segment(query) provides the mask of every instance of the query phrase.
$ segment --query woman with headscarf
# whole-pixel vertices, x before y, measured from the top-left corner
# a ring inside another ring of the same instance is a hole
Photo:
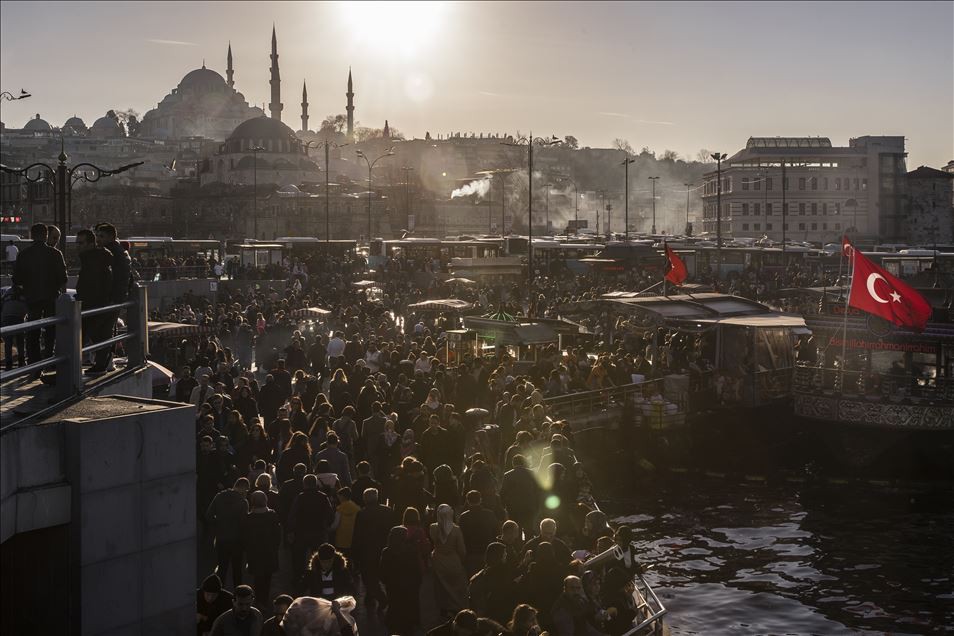
[[[400,451],[400,456],[402,460],[410,456],[417,457],[418,453],[418,444],[416,443],[414,429],[409,428],[404,431],[402,437]]]
[[[388,484],[401,462],[402,437],[395,430],[395,419],[390,417],[385,420],[385,427],[383,432],[379,434],[379,439],[375,447],[375,457],[371,459],[374,469],[374,476],[384,484]]]
[[[435,594],[438,609],[445,618],[455,615],[457,611],[467,606],[468,578],[462,562],[467,553],[461,529],[454,523],[454,510],[449,504],[440,504],[437,509],[437,521],[431,524],[429,530],[430,540],[434,547],[431,554],[433,571],[436,579]]]
[[[395,526],[389,531],[387,545],[381,553],[380,566],[380,576],[388,597],[388,606],[384,621],[390,634],[414,634],[416,628],[420,623],[420,588],[423,574],[416,554],[408,539],[407,529],[402,526]]]

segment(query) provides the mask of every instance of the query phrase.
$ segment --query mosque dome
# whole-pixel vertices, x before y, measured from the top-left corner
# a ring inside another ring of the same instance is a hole
[[[178,87],[180,91],[185,90],[202,91],[206,92],[217,91],[224,91],[227,87],[225,79],[217,72],[207,68],[203,65],[201,69],[196,69],[186,74],[180,82]]]
[[[37,132],[51,132],[52,128],[50,124],[41,118],[39,114],[36,114],[35,117],[27,122],[24,127],[24,131]]]
[[[85,122],[80,118],[74,115],[65,122],[64,127],[69,127],[73,128],[77,130],[83,130],[87,129]]]
[[[121,125],[118,121],[106,116],[103,116],[96,120],[90,128],[90,133],[96,137],[105,137],[109,138],[116,137],[121,137],[125,134]]]
[[[264,152],[288,153],[302,154],[301,142],[290,127],[277,120],[264,116],[248,119],[237,126],[227,140],[225,146],[226,152],[246,152],[257,146],[262,147]]]

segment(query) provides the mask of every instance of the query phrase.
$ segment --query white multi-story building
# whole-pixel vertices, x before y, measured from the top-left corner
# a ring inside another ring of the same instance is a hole
[[[704,175],[703,204],[703,230],[715,237],[720,223],[723,238],[760,238],[764,236],[775,241],[788,240],[824,243],[836,241],[846,232],[857,240],[889,240],[903,237],[905,166],[904,138],[899,136],[883,137],[864,136],[850,139],[847,147],[835,147],[825,137],[795,138],[782,137],[750,138],[745,148],[722,162],[721,220],[717,220],[718,170],[713,170]]]

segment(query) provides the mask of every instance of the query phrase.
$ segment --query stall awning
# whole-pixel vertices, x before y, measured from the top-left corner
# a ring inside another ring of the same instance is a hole
[[[558,336],[555,330],[546,325],[538,324],[520,324],[514,326],[513,331],[518,341],[513,344],[522,344],[524,345],[553,343],[558,341]]]
[[[751,316],[739,316],[720,318],[708,318],[692,319],[689,321],[705,324],[715,324],[762,328],[779,327],[802,328],[806,328],[806,323],[803,317],[790,314],[782,314],[770,314]]]
[[[330,314],[330,311],[317,307],[307,307],[309,308],[304,308],[293,310],[288,314],[293,318],[312,319],[320,319]]]
[[[211,333],[211,327],[204,325],[164,322],[156,322],[150,321],[148,324],[149,336],[185,336]]]
[[[423,310],[452,311],[465,311],[473,308],[473,304],[464,300],[456,299],[434,299],[415,303],[408,305],[408,309]]]

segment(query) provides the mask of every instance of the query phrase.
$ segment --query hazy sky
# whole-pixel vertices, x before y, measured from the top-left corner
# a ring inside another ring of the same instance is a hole
[[[55,126],[76,112],[89,124],[111,107],[147,112],[201,62],[224,75],[227,43],[232,40],[236,86],[253,103],[269,102],[269,49],[272,22],[278,33],[285,123],[299,129],[302,79],[307,80],[313,129],[326,114],[344,112],[348,65],[355,72],[356,118],[362,125],[382,126],[385,118],[410,137],[454,131],[525,132],[576,136],[584,146],[607,147],[615,137],[627,138],[635,148],[672,149],[692,157],[702,147],[733,153],[751,136],[822,135],[843,146],[852,135],[906,135],[910,166],[943,166],[954,154],[954,2],[537,3],[474,3],[78,2],[0,2],[0,80],[3,90],[33,92],[30,100],[3,102],[1,118],[10,127],[21,127],[36,111]]]

